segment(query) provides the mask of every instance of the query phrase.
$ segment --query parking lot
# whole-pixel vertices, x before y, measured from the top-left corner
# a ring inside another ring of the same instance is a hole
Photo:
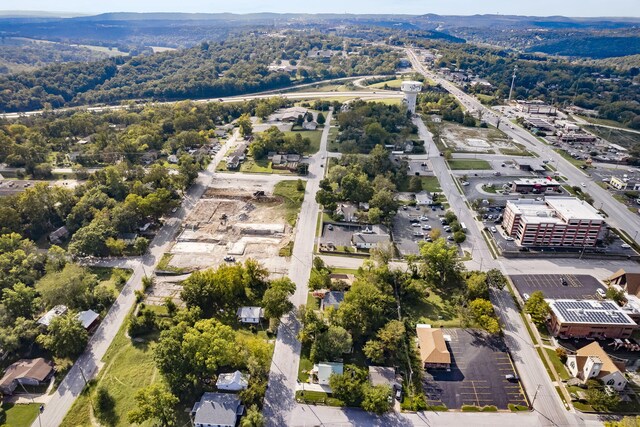
[[[356,224],[352,225],[330,224],[325,223],[323,226],[321,241],[323,244],[327,244],[331,243],[335,246],[352,246],[351,240],[353,233],[358,231],[362,231],[364,227]]]
[[[438,207],[435,211],[431,208],[427,206],[413,207],[408,205],[407,210],[399,209],[393,221],[393,238],[397,248],[402,256],[419,253],[418,246],[418,242],[426,239],[432,230],[437,229],[441,230],[441,234],[444,238],[450,234],[445,232],[438,216],[442,215],[446,212]],[[414,227],[409,220],[418,218],[424,215],[429,219],[420,221],[420,227]],[[423,233],[425,236],[415,236],[414,233]],[[427,225],[432,228],[427,230],[421,228]]]
[[[510,277],[521,296],[526,293],[530,295],[534,292],[539,290],[542,291],[545,297],[559,299],[563,298],[572,299],[579,299],[598,298],[596,292],[597,288],[605,288],[595,277],[588,275],[568,275],[552,274],[542,275],[511,275]],[[566,284],[563,284],[563,277]]]
[[[471,329],[445,329],[443,333],[451,338],[447,343],[448,348],[451,353],[452,363],[450,371],[442,369],[431,369],[427,370],[423,384],[429,405],[437,405],[442,404],[451,409],[458,409],[465,405],[473,405],[477,406],[494,405],[499,409],[506,410],[509,404],[526,405],[526,400],[523,394],[518,380],[508,380],[505,375],[516,375],[504,343],[501,338],[491,336],[483,331]]]

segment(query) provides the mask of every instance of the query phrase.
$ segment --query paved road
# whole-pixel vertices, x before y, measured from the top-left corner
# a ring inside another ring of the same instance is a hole
[[[587,187],[587,191],[594,199],[594,207],[603,208],[608,215],[607,222],[612,226],[624,230],[636,239],[638,230],[640,230],[640,217],[632,213],[622,204],[613,198],[609,192],[599,186],[588,176],[570,163],[546,144],[537,139],[526,130],[508,121],[507,117],[499,117],[496,111],[490,110],[473,97],[464,92],[451,83],[427,70],[418,60],[417,56],[411,49],[407,49],[408,56],[417,70],[437,82],[461,101],[466,108],[484,112],[483,116],[486,121],[495,126],[500,118],[500,129],[510,137],[524,143],[527,149],[534,151],[541,155],[543,159],[549,159],[554,163],[558,165],[557,169],[565,176],[571,185],[580,185],[583,181]]]
[[[297,376],[300,359],[301,345],[297,338],[300,324],[293,313],[289,313],[284,319],[279,328],[269,376],[268,386],[264,404],[264,414],[270,426],[278,426],[290,425],[291,420],[291,413],[296,407],[294,392],[297,382]],[[319,182],[324,174],[324,165],[327,152],[327,143],[332,113],[328,114],[323,132],[319,151],[309,159],[309,170],[304,199],[296,226],[294,247],[288,276],[296,283],[296,291],[291,300],[296,307],[306,303],[308,291],[308,282],[312,264],[314,240],[319,206],[315,200],[315,195],[319,188]]]
[[[220,151],[210,164],[207,171],[201,174],[185,196],[181,207],[171,218],[166,221],[150,244],[149,250],[145,256],[135,259],[124,261],[120,259],[104,260],[96,263],[103,265],[125,266],[133,269],[133,273],[100,325],[90,340],[87,349],[76,361],[51,398],[40,417],[42,427],[55,427],[59,425],[77,397],[85,387],[85,380],[90,380],[96,377],[102,365],[101,360],[134,304],[135,300],[134,290],[142,289],[142,280],[144,276],[151,275],[162,256],[169,248],[177,233],[184,218],[186,218],[211,182],[216,166],[224,156],[224,152]],[[235,143],[237,136],[237,131],[230,139],[231,144]],[[31,427],[41,427],[38,418]]]

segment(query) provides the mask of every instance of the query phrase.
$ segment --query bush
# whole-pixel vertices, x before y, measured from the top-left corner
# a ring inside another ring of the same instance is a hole
[[[139,311],[137,316],[130,317],[128,328],[128,333],[130,337],[139,336],[151,332],[156,326],[156,317],[155,312],[148,308],[143,308],[139,310]]]
[[[562,364],[565,364],[567,360],[567,355],[566,351],[562,348],[558,347],[560,348],[556,348],[555,351],[560,360]]]

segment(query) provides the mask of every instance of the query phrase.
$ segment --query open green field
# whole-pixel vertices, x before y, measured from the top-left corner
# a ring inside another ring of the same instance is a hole
[[[315,154],[319,150],[323,129],[319,129],[314,131],[306,130],[301,130],[287,131],[283,133],[290,135],[295,135],[299,133],[304,138],[310,138],[310,146],[308,150],[305,154]]]
[[[26,404],[16,404],[4,403],[2,406],[6,414],[6,421],[1,425],[9,427],[30,427],[38,415],[40,404],[36,403]]]
[[[424,176],[420,178],[422,182],[422,186],[423,190],[433,193],[434,192],[442,192],[439,181],[438,181],[437,177],[433,176]],[[407,179],[398,187],[398,191],[403,192],[408,192],[409,182],[411,177],[407,177]]]
[[[490,163],[484,160],[476,159],[454,159],[452,160],[448,160],[449,167],[453,170],[488,170],[492,169]]]
[[[287,220],[292,226],[296,224],[297,217],[300,211],[304,197],[304,191],[298,191],[297,186],[298,180],[287,180],[279,182],[275,185],[273,195],[283,197]],[[303,185],[306,187],[306,181],[302,180]]]
[[[371,88],[382,89],[386,88],[393,89],[400,89],[402,82],[407,79],[400,77],[399,78],[391,79],[386,81],[375,83],[368,86]]]
[[[127,413],[136,406],[133,396],[137,390],[161,380],[153,359],[153,348],[155,344],[155,337],[148,337],[146,341],[139,343],[134,343],[125,335],[127,322],[126,320],[103,358],[104,366],[96,381],[96,385],[86,389],[78,398],[67,414],[61,425],[69,427],[93,425],[90,412],[91,405],[89,400],[98,385],[106,387],[115,401],[115,419],[112,426],[128,426]],[[186,414],[178,410],[178,416],[184,418],[181,424],[186,421]]]
[[[565,380],[571,378],[564,365],[561,361],[555,350],[550,349],[548,348],[544,348],[555,370],[558,374],[560,378]]]
[[[554,149],[554,152],[555,151],[568,161],[575,166],[579,168],[582,166],[586,165],[586,162],[583,160],[579,160],[574,158],[568,154],[565,150],[559,149]]]

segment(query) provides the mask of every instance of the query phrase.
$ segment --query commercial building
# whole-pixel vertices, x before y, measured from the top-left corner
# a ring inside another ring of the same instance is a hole
[[[425,368],[449,368],[451,364],[451,355],[447,348],[442,329],[438,328],[431,328],[431,326],[426,324],[417,324],[416,329],[420,358],[422,363]]]
[[[567,356],[566,366],[573,377],[580,379],[584,384],[590,379],[598,379],[602,381],[605,386],[609,386],[618,391],[622,391],[626,387],[627,381],[623,373],[625,369],[624,363],[613,361],[609,356],[602,348],[599,343],[594,341],[581,349],[577,350],[576,354]]]
[[[516,201],[508,201],[503,214],[503,226],[507,234],[515,239],[517,244],[523,246],[554,247],[586,247],[595,246],[603,237],[606,230],[604,220],[592,206],[575,198],[565,197],[548,197],[541,201],[529,199],[520,199]]]
[[[545,299],[550,307],[550,315],[548,321],[549,330],[555,336],[563,338],[629,338],[637,327],[636,323],[630,318],[626,312],[613,301],[555,299]]]
[[[514,192],[527,193],[545,193],[558,191],[561,185],[558,181],[548,178],[535,178],[533,179],[518,179],[513,181],[511,190]],[[523,165],[519,168],[523,169]]]
[[[540,100],[517,100],[517,109],[522,112],[530,114],[538,114],[555,115],[557,112],[556,108],[552,106],[547,104]]]

